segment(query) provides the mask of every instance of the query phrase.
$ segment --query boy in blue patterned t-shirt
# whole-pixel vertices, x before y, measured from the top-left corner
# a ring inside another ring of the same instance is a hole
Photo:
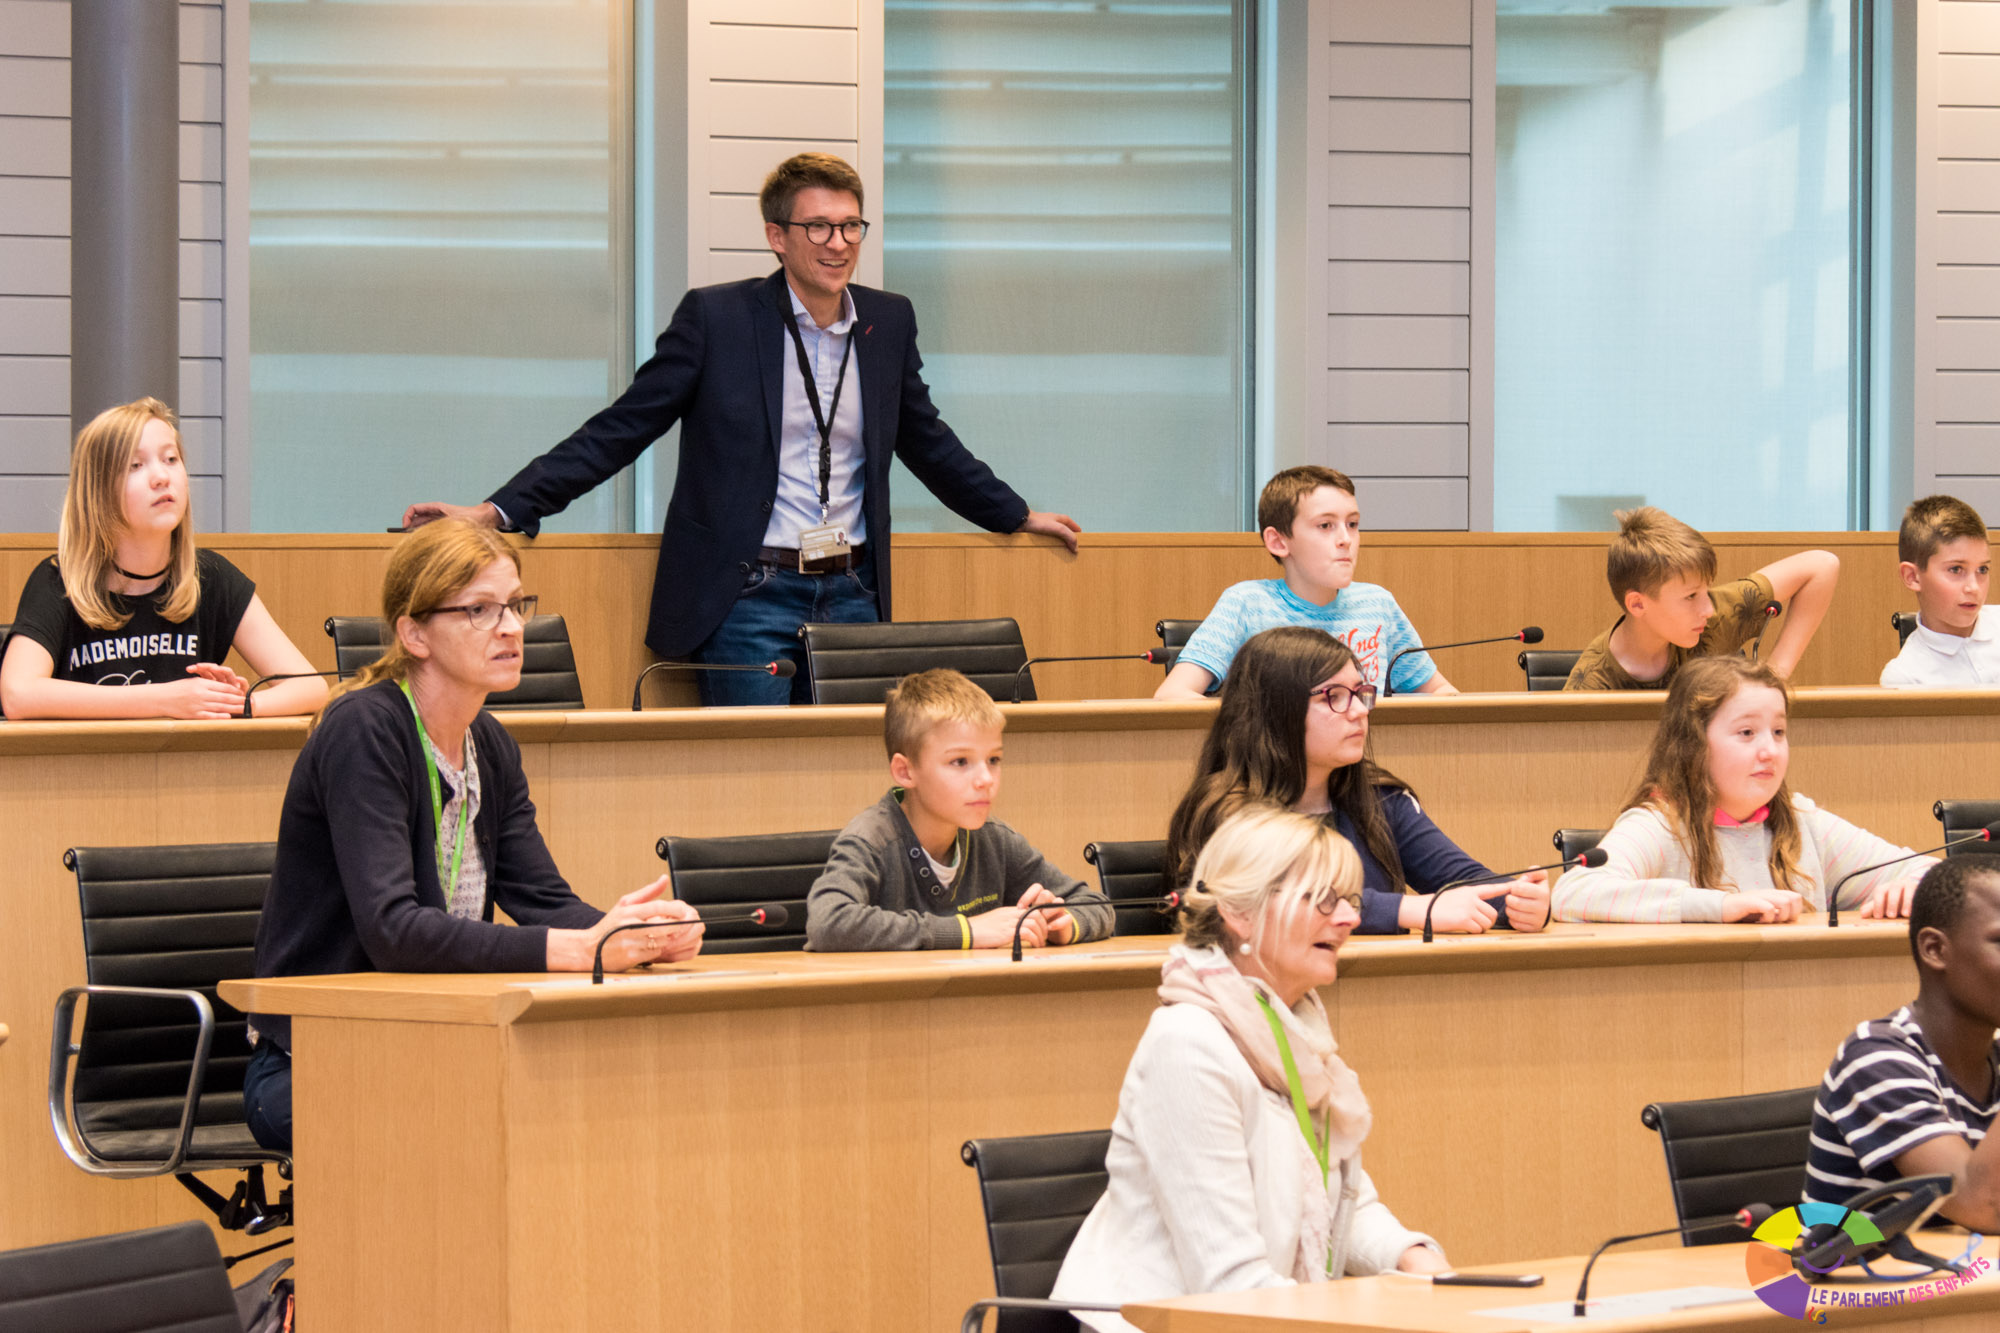
[[[1423,642],[1390,593],[1378,585],[1353,582],[1360,541],[1360,517],[1352,481],[1339,471],[1319,466],[1300,466],[1277,473],[1259,495],[1258,517],[1266,549],[1283,566],[1282,578],[1241,582],[1228,588],[1182,650],[1154,698],[1200,698],[1218,689],[1240,647],[1258,632],[1295,624],[1325,630],[1353,651],[1364,680],[1382,691],[1384,670],[1396,655]],[[1413,652],[1396,663],[1392,693],[1457,693],[1424,652]]]

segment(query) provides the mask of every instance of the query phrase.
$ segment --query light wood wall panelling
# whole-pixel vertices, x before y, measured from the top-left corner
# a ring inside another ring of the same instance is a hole
[[[895,537],[895,603],[900,620],[1014,616],[1032,655],[1136,654],[1158,643],[1152,628],[1160,618],[1202,618],[1229,584],[1279,573],[1257,539],[1247,534],[1089,534],[1075,557],[1038,538],[918,533]],[[1581,648],[1618,614],[1603,581],[1603,534],[1433,534],[1370,531],[1365,539],[1361,578],[1389,587],[1428,643],[1458,642],[1540,624],[1549,648]],[[633,680],[650,658],[642,640],[658,542],[650,535],[552,535],[521,544],[526,584],[542,597],[542,610],[567,616],[590,708],[628,708]],[[1871,685],[1897,649],[1889,614],[1915,605],[1894,575],[1894,533],[1712,534],[1723,577],[1734,577],[1801,549],[1824,547],[1842,556],[1843,572],[1835,602],[1798,671],[1799,685]],[[331,646],[321,627],[328,614],[371,614],[378,606],[381,573],[397,538],[388,534],[266,536],[221,534],[202,539],[245,569],[282,626],[319,669],[332,668]],[[1051,664],[1035,670],[1038,694],[1047,700],[1149,696],[1162,671],[1136,662]],[[1439,667],[1458,687],[1476,692],[1520,689],[1517,649],[1503,644],[1439,654]],[[1464,448],[1463,427],[1352,427],[1385,433],[1433,476]],[[29,570],[53,549],[49,535],[0,535],[0,605],[10,611]],[[648,707],[695,702],[691,673],[672,673],[647,684]],[[1360,482],[1364,524],[1387,504],[1376,482]]]

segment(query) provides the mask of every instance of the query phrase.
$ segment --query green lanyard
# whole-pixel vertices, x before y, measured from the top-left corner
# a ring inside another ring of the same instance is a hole
[[[1316,1131],[1302,1088],[1302,1084],[1290,1044],[1281,1022],[1266,997],[1259,991],[1256,997],[1269,1024],[1282,1060],[1291,1100],[1300,1129],[1321,1169],[1323,1189],[1330,1184],[1330,1165],[1326,1137]],[[1323,1265],[1329,1278],[1337,1276],[1331,1272],[1333,1239],[1330,1235],[1328,1253]]]
[[[454,848],[450,859],[448,879],[444,856],[442,822],[443,804],[439,772],[431,751],[431,744],[408,682],[400,681],[399,686],[410,704],[420,740],[427,772],[437,832],[435,841],[442,895],[449,915],[459,875],[469,818],[461,816]],[[1286,1054],[1287,1068],[1291,1068],[1289,1050]]]
[[[1316,1131],[1303,1093],[1301,1081],[1289,1041],[1280,1020],[1263,994],[1258,992],[1257,998],[1271,1029],[1279,1051],[1286,1076],[1292,1104],[1301,1130],[1322,1170],[1323,1185],[1330,1180],[1330,1166],[1325,1138]]]

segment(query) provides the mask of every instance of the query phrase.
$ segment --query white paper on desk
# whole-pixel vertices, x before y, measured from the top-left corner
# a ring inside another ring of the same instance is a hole
[[[1587,1300],[1584,1320],[1599,1320],[1655,1317],[1684,1309],[1754,1300],[1754,1294],[1749,1289],[1714,1286],[1691,1286],[1681,1288],[1624,1294]],[[1473,1312],[1482,1316],[1534,1322],[1575,1321],[1574,1300],[1559,1301],[1482,1310]]]

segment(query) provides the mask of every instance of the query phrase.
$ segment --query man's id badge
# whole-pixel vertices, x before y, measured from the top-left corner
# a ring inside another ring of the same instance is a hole
[[[839,525],[826,524],[802,530],[799,539],[799,556],[802,573],[806,565],[834,557],[848,555],[852,548],[844,528]]]

